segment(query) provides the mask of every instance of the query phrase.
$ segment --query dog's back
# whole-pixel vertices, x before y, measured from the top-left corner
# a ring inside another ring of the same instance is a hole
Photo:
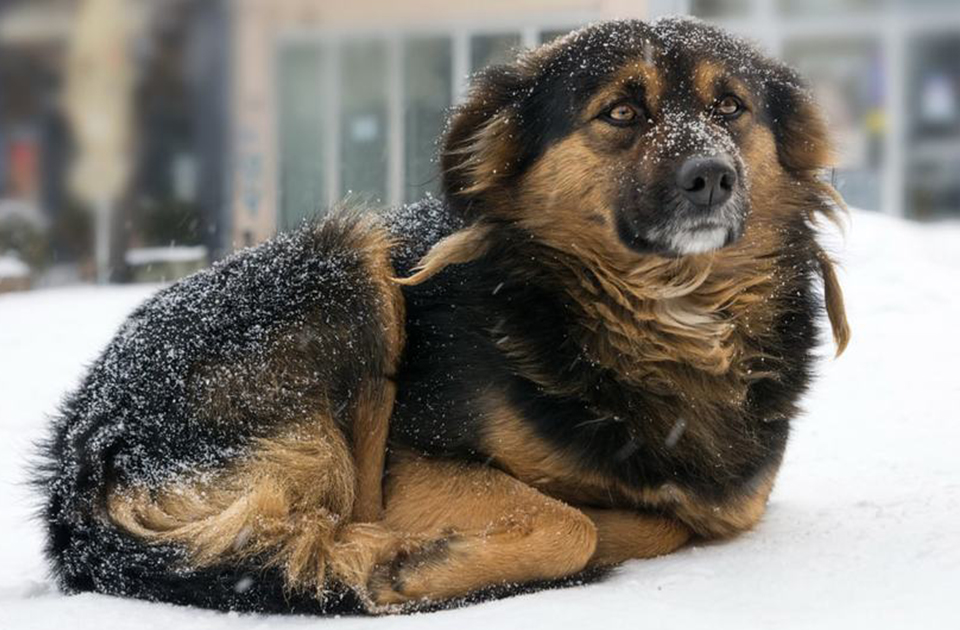
[[[59,582],[68,591],[96,591],[226,609],[316,609],[338,603],[290,592],[291,582],[314,586],[323,567],[322,539],[357,508],[355,494],[362,491],[353,460],[362,438],[372,433],[361,415],[377,407],[382,442],[390,405],[376,397],[385,392],[380,380],[393,372],[399,351],[396,323],[403,311],[391,282],[387,233],[369,218],[343,214],[253,248],[159,292],[131,315],[77,390],[65,403],[46,444],[37,482],[47,499],[42,513],[48,529],[47,552]],[[319,499],[311,542],[271,529],[270,514],[251,514],[260,508],[280,518],[308,493]],[[296,558],[296,544],[316,545],[319,558]],[[376,483],[370,521],[379,510],[380,468],[370,473]],[[250,550],[234,549],[239,527],[250,540]]]

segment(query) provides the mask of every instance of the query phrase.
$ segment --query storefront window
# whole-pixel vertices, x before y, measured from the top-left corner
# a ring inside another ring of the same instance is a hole
[[[704,18],[722,19],[743,17],[749,13],[750,9],[750,0],[692,0],[690,6],[690,10],[693,15]]]
[[[490,65],[504,63],[513,59],[521,43],[520,35],[516,33],[479,35],[471,37],[471,71],[476,72]]]
[[[302,219],[322,209],[326,202],[324,183],[323,142],[323,123],[325,115],[325,102],[321,93],[321,72],[322,50],[318,44],[296,44],[282,47],[278,60],[278,90],[280,163],[279,176],[280,198],[280,228],[294,228]]]
[[[572,25],[570,28],[562,29],[554,29],[541,31],[540,38],[541,43],[548,43],[561,37],[565,36],[578,27]]]
[[[885,89],[879,41],[871,39],[834,39],[812,38],[787,42],[783,51],[786,61],[800,70],[811,82],[818,102],[826,115],[839,158],[838,168],[834,175],[835,183],[850,205],[868,209],[880,209],[881,174],[888,110],[885,105]]]
[[[375,204],[386,203],[387,143],[387,97],[386,44],[380,40],[359,40],[344,43],[341,50],[341,95],[340,110],[341,114],[340,153],[340,191],[343,196],[349,196]]]
[[[404,75],[404,149],[405,169],[403,197],[405,201],[414,201],[423,197],[425,193],[437,193],[439,189],[438,165],[436,159],[437,145],[452,98],[452,43],[449,37],[411,38],[405,42],[403,71]]]
[[[779,0],[779,7],[782,13],[791,16],[828,16],[842,14],[852,14],[870,12],[877,12],[885,7],[885,0]]]
[[[956,34],[945,34],[934,37],[915,37],[910,41],[909,70],[907,87],[909,148],[907,153],[908,171],[907,211],[915,218],[956,217],[960,212],[960,141],[960,37]]]

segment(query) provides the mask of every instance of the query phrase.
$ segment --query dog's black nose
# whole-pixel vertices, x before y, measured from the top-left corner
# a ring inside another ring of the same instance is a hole
[[[730,198],[737,181],[737,173],[729,159],[720,157],[694,157],[686,160],[677,171],[677,185],[684,196],[695,205],[706,208],[722,205]]]

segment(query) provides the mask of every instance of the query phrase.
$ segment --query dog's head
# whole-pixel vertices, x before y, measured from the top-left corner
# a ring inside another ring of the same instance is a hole
[[[797,75],[785,66],[767,58],[745,42],[694,20],[672,19],[651,23],[620,21],[591,26],[520,57],[514,64],[492,67],[477,77],[467,102],[456,111],[448,130],[441,158],[445,193],[452,206],[467,217],[514,222],[554,248],[592,249],[599,255],[633,256],[648,254],[676,257],[714,251],[739,240],[753,215],[778,212],[799,181],[812,181],[830,159],[824,124]]]

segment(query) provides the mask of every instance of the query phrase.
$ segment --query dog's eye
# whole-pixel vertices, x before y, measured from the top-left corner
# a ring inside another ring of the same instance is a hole
[[[612,124],[622,126],[630,125],[639,118],[637,109],[628,103],[618,103],[606,111],[602,116],[603,119]]]
[[[743,103],[736,96],[730,95],[726,95],[717,101],[713,109],[716,114],[725,118],[731,118],[735,117],[741,113],[743,109]]]

